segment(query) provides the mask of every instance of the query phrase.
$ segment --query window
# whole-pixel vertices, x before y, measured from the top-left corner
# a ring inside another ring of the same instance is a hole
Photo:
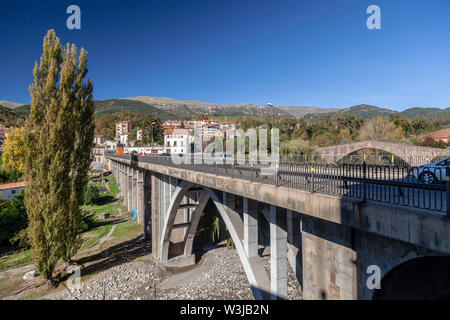
[[[16,192],[16,190],[11,190],[11,194],[15,194]]]

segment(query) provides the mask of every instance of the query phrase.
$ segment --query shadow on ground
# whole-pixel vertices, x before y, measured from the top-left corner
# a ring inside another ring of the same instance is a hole
[[[143,235],[130,240],[113,246],[93,255],[74,260],[79,266],[85,266],[82,270],[82,276],[88,276],[108,269],[133,260],[140,257],[148,255],[151,253],[151,243],[144,241]],[[65,281],[71,275],[67,275],[60,280]]]

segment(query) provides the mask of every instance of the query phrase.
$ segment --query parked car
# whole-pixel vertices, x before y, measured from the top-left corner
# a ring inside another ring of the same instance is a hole
[[[169,157],[172,155],[168,153],[162,153],[161,156],[164,157]]]
[[[445,159],[420,166],[412,169],[411,174],[413,177],[423,183],[430,184],[442,182],[445,182],[446,178],[446,168],[450,168],[450,157],[445,158]]]

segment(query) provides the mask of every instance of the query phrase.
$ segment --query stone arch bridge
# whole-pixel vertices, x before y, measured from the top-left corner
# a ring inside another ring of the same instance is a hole
[[[436,157],[448,154],[448,151],[444,149],[416,146],[410,146],[412,145],[375,141],[364,141],[354,143],[332,146],[325,147],[318,149],[319,153],[323,156],[326,162],[331,163],[336,163],[344,157],[360,150],[367,149],[376,149],[388,152],[402,159],[407,163],[411,165],[419,165],[431,161]]]
[[[203,211],[210,200],[210,207],[215,207],[227,226],[248,279],[249,285],[256,299],[287,299],[287,265],[291,266],[299,282],[304,299],[364,299],[415,298],[417,293],[419,298],[450,298],[450,243],[449,238],[450,220],[446,213],[417,208],[329,195],[260,182],[246,180],[241,176],[231,176],[202,167],[185,167],[170,163],[170,158],[162,161],[154,157],[130,157],[123,155],[107,155],[110,169],[120,184],[121,193],[129,211],[138,208],[137,220],[143,227],[145,239],[151,244],[153,258],[157,263],[175,267],[195,264],[192,248],[196,230],[202,215],[211,213]],[[373,272],[371,266],[379,269],[381,278],[381,289],[376,289],[368,285]],[[270,246],[270,275],[264,268],[260,254],[263,248]],[[409,290],[412,282],[416,290]]]

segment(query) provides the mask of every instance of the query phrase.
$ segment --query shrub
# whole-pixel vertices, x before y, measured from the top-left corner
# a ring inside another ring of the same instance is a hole
[[[23,248],[27,248],[30,246],[30,242],[28,236],[28,232],[27,228],[25,228],[19,231],[9,240],[12,245],[18,247]]]
[[[83,197],[84,203],[86,205],[92,204],[96,202],[98,199],[100,195],[100,193],[97,186],[93,184],[88,184],[85,189]]]
[[[14,200],[8,201],[7,204],[4,202],[2,202],[2,208],[0,212],[0,242],[8,241],[13,244],[16,242],[12,240],[20,231],[27,228],[28,224],[28,219],[26,209],[24,205],[24,193],[23,191],[18,195],[16,196]]]
[[[85,232],[91,229],[95,226],[95,215],[92,213],[87,212],[89,211],[82,211],[82,220],[80,224],[80,232]]]

